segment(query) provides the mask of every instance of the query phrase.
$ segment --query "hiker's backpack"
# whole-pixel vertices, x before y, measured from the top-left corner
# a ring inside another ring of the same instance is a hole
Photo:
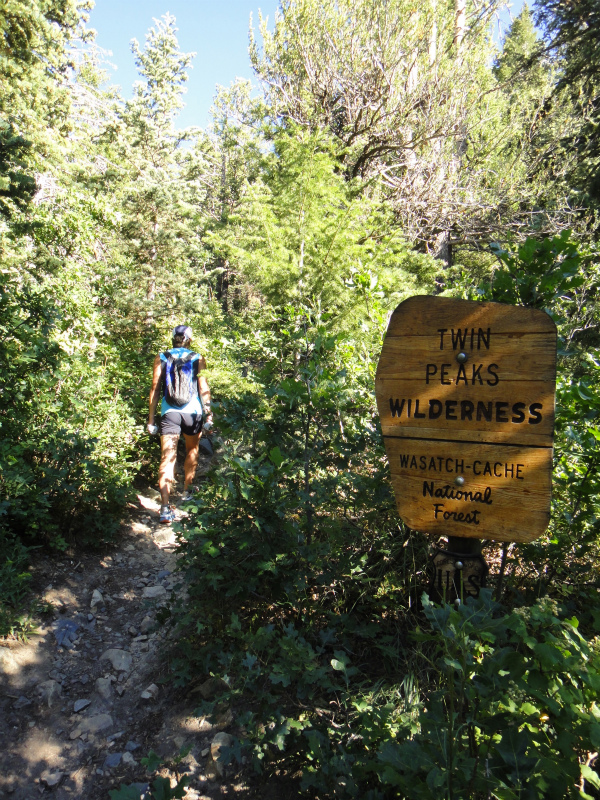
[[[175,356],[169,351],[165,351],[163,355],[165,359],[163,387],[163,394],[166,401],[170,406],[183,407],[197,396],[197,370],[193,359],[197,357],[197,353],[191,352],[186,353],[180,357]]]

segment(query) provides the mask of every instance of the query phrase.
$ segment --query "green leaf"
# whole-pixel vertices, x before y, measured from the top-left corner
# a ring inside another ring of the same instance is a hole
[[[146,768],[149,772],[154,772],[161,766],[163,762],[161,757],[154,751],[150,750],[147,756],[141,759],[141,762]]]
[[[142,793],[137,787],[121,784],[120,789],[109,790],[109,796],[111,800],[140,800]]]
[[[457,660],[446,657],[444,657],[443,662],[444,660],[444,663],[456,670],[460,672],[464,671],[462,666]]]
[[[276,467],[280,467],[284,461],[284,458],[278,446],[276,446],[270,451],[269,456],[270,460],[274,463]]]
[[[590,741],[593,747],[596,751],[600,750],[600,723],[592,723],[590,727]]]
[[[153,800],[181,800],[184,798],[185,794],[184,784],[186,781],[185,777],[180,779],[175,787],[171,789],[170,781],[168,778],[162,777],[157,777],[152,784],[152,796]]]
[[[581,775],[585,781],[591,784],[595,789],[600,789],[600,777],[589,765],[582,764],[580,767]]]
[[[522,705],[520,710],[522,714],[529,715],[539,715],[540,710],[528,702],[527,702]]]

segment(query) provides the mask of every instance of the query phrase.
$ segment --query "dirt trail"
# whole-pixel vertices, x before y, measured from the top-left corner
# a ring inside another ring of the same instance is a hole
[[[53,606],[53,613],[39,620],[39,633],[25,642],[0,647],[0,797],[27,800],[46,795],[59,799],[109,800],[109,790],[124,784],[139,783],[140,791],[150,778],[139,761],[152,748],[166,759],[175,756],[183,745],[193,748],[182,765],[189,773],[187,800],[228,796],[256,797],[243,781],[222,778],[210,751],[215,752],[215,735],[233,726],[230,712],[215,726],[189,713],[193,706],[160,680],[166,673],[165,655],[168,651],[168,629],[155,623],[156,615],[181,579],[175,574],[174,535],[171,527],[158,525],[158,492],[147,491],[124,524],[119,542],[102,555],[86,553],[75,558],[46,559],[34,566],[34,577],[44,599]]]

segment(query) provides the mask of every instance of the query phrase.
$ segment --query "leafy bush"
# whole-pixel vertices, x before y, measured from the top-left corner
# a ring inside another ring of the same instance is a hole
[[[239,703],[247,712],[236,715],[257,769],[301,771],[304,790],[317,797],[502,798],[587,796],[599,784],[592,762],[598,731],[594,700],[599,678],[596,644],[579,633],[572,611],[578,607],[586,631],[598,608],[595,579],[575,593],[576,580],[567,571],[597,549],[597,491],[593,444],[598,415],[594,360],[562,361],[558,395],[565,412],[558,425],[557,494],[548,538],[520,548],[511,555],[505,589],[519,609],[508,614],[486,594],[458,608],[416,601],[425,580],[426,538],[397,525],[381,440],[376,427],[372,388],[381,319],[362,326],[361,334],[342,332],[328,314],[301,305],[276,311],[269,322],[229,344],[230,354],[246,364],[248,392],[220,400],[219,421],[228,444],[180,532],[180,564],[188,584],[186,607],[171,609],[180,630],[180,653],[173,663],[176,682],[190,685],[198,674],[222,677],[223,695],[200,705],[199,712],[219,715],[224,704]],[[550,246],[528,245],[529,262],[507,254],[507,277],[478,296],[517,287],[510,271],[550,275],[537,299],[551,304],[567,349],[573,346],[580,286],[577,270],[588,268],[564,237]],[[534,597],[551,589],[567,602],[562,607]]]
[[[258,765],[272,762],[285,750],[291,764],[303,765],[312,749],[323,750],[318,740],[347,713],[342,698],[368,678],[369,687],[380,680],[376,695],[398,695],[397,673],[405,668],[399,642],[406,642],[406,617],[417,600],[420,577],[413,574],[412,564],[425,561],[424,536],[410,539],[396,520],[391,488],[385,474],[383,443],[373,424],[372,366],[362,346],[343,334],[332,333],[318,309],[281,309],[268,328],[237,344],[255,367],[247,377],[248,393],[219,403],[219,426],[229,442],[181,530],[181,564],[189,587],[185,607],[172,609],[180,629],[178,658],[173,661],[177,683],[188,684],[198,672],[222,676],[230,685],[229,698],[251,709],[241,718]],[[395,704],[384,710],[372,707],[384,730],[397,724]],[[219,713],[219,700],[202,704],[203,711]],[[326,757],[313,756],[326,772]]]
[[[600,683],[600,657],[596,642],[588,643],[578,631],[577,619],[565,619],[554,602],[543,599],[533,606],[504,614],[491,600],[490,590],[482,590],[480,598],[456,609],[448,605],[436,606],[424,598],[424,610],[431,630],[417,633],[417,639],[434,648],[429,660],[439,679],[420,711],[417,733],[382,744],[376,755],[383,768],[380,780],[406,797],[420,798],[542,798],[590,797],[583,789],[585,783],[600,789],[600,778],[589,765],[590,754],[600,743],[600,710],[595,707]]]
[[[28,629],[27,615],[23,609],[26,603],[31,575],[27,570],[30,548],[25,547],[17,538],[8,534],[0,527],[0,549],[2,553],[2,559],[0,563],[0,637],[23,633]],[[3,508],[0,503],[0,514]]]
[[[8,529],[21,536],[47,542],[62,550],[77,535],[81,543],[104,541],[117,529],[119,516],[126,494],[126,482],[108,482],[106,471],[95,457],[95,441],[61,428],[39,433],[34,439],[2,443],[0,453],[0,496],[3,502],[4,514],[3,523]]]

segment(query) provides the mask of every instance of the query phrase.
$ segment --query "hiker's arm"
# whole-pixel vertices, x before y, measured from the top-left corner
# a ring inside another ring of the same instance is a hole
[[[154,425],[154,420],[156,409],[160,395],[160,388],[162,369],[160,356],[157,356],[154,363],[153,369],[152,384],[149,397],[149,406],[148,425]]]
[[[206,416],[205,418],[205,422],[212,422],[213,417],[211,407],[211,392],[205,377],[202,375],[198,375],[198,388],[200,397],[202,402],[202,406]]]

